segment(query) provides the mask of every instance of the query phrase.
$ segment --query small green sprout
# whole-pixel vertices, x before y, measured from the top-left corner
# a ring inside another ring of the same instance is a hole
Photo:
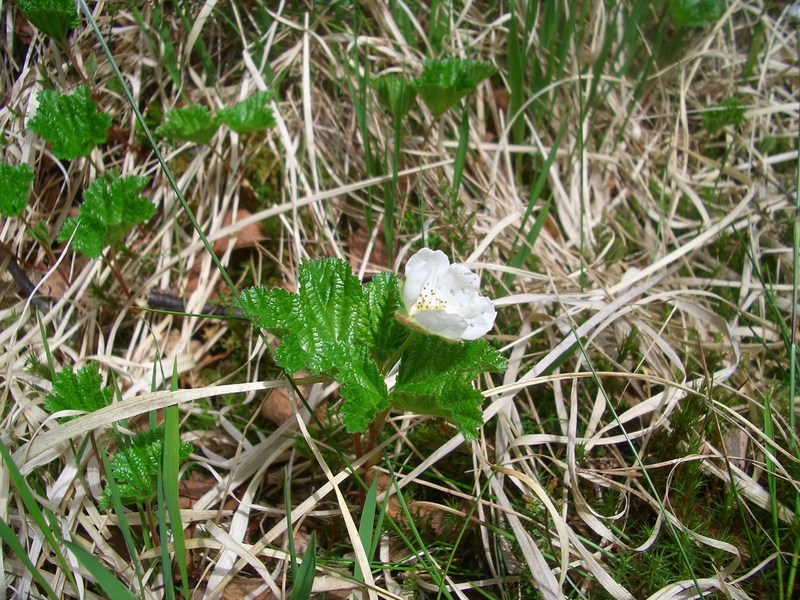
[[[95,362],[91,362],[76,372],[73,371],[71,366],[66,367],[57,373],[53,382],[53,390],[45,399],[45,408],[52,413],[64,411],[81,411],[90,413],[110,405],[112,398],[112,388],[102,387],[102,378],[99,373],[99,365]]]
[[[201,105],[193,105],[188,107],[175,109],[167,113],[165,123],[156,129],[156,135],[173,142],[188,141],[203,145],[208,144],[219,127],[219,119],[210,113],[206,107]]]
[[[225,125],[240,135],[244,135],[256,131],[273,127],[276,122],[272,111],[267,105],[270,99],[270,93],[262,91],[231,107],[221,109],[217,111],[217,118]]]
[[[422,75],[414,80],[414,85],[419,95],[429,107],[436,119],[459,101],[463,97],[474,91],[481,82],[497,72],[497,68],[488,63],[462,59],[443,59],[439,60],[429,60],[424,62]]]
[[[416,90],[413,84],[403,76],[391,73],[377,78],[373,80],[372,84],[378,95],[381,100],[394,117],[396,121],[402,120],[411,108],[416,100],[417,94]]]
[[[96,104],[91,98],[88,86],[80,85],[71,96],[50,90],[42,90],[37,95],[39,104],[36,114],[28,123],[28,128],[52,144],[52,151],[55,156],[62,159],[71,159],[81,156],[88,156],[96,146],[106,141],[108,129],[112,121],[111,116],[105,113],[98,113]]]
[[[4,163],[0,163],[0,214],[9,217],[15,217],[21,214],[27,203],[30,190],[30,185],[34,179],[34,173],[25,162],[15,167]]]
[[[117,485],[123,505],[150,501],[155,495],[157,490],[158,474],[162,467],[164,448],[164,429],[159,427],[139,433],[125,441],[112,460],[111,465],[111,472]],[[98,506],[100,510],[107,510],[112,504],[112,491],[108,487],[104,489]],[[179,460],[183,463],[193,451],[193,444],[186,442],[181,442],[179,450]]]
[[[84,192],[84,202],[77,217],[67,219],[57,237],[58,242],[67,242],[72,236],[74,249],[91,258],[99,257],[104,247],[115,243],[125,236],[136,225],[150,219],[156,213],[156,207],[148,200],[139,195],[148,182],[146,177],[128,177],[120,178],[116,173],[107,172],[88,187]]]
[[[698,28],[703,27],[708,23],[717,21],[724,14],[726,7],[724,0],[669,0],[669,9],[673,20],[678,27],[691,28]]]
[[[63,43],[68,32],[80,24],[80,18],[76,10],[76,3],[72,0],[13,0],[19,9],[23,12],[32,25],[51,38],[58,42]]]

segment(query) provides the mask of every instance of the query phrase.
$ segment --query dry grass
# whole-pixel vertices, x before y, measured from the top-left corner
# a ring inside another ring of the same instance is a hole
[[[626,25],[608,3],[591,3],[550,82],[540,90],[526,83],[525,139],[515,141],[508,123],[508,10],[469,2],[453,11],[443,45],[450,54],[493,62],[501,72],[469,96],[469,149],[460,212],[449,215],[434,200],[453,175],[460,108],[436,123],[421,102],[412,109],[405,127],[395,214],[397,256],[382,260],[383,196],[392,171],[368,170],[365,131],[373,154],[392,146],[393,123],[364,84],[363,71],[420,73],[425,46],[405,43],[402,27],[429,32],[428,8],[392,11],[378,2],[272,10],[256,2],[185,4],[185,24],[172,4],[97,4],[94,16],[141,110],[156,125],[163,111],[194,102],[213,108],[228,106],[258,90],[272,89],[277,126],[266,134],[218,134],[210,145],[159,146],[195,216],[237,289],[255,282],[292,287],[298,262],[321,256],[347,257],[363,275],[377,268],[402,272],[403,260],[426,239],[480,271],[485,290],[497,297],[498,325],[490,335],[510,361],[505,376],[479,381],[486,397],[482,438],[467,446],[455,429],[427,418],[393,413],[384,432],[378,469],[383,492],[402,492],[420,537],[396,500],[385,509],[397,527],[385,526],[371,568],[358,534],[365,456],[357,460],[335,413],[336,387],[318,383],[306,389],[308,402],[280,426],[268,421],[286,386],[259,337],[242,322],[164,314],[146,310],[151,290],[185,297],[187,314],[231,296],[146,141],[92,30],[82,25],[73,34],[68,55],[28,27],[13,5],[3,5],[7,36],[1,62],[3,160],[32,165],[38,177],[24,218],[6,218],[0,226],[1,247],[53,303],[40,314],[4,270],[0,315],[1,436],[60,535],[83,545],[133,590],[139,586],[114,513],[96,509],[105,480],[94,452],[75,453],[90,433],[114,452],[113,424],[138,431],[170,405],[181,408],[181,437],[196,444],[181,491],[190,588],[197,598],[279,597],[290,588],[283,486],[289,473],[295,545],[303,548],[311,531],[318,532],[316,592],[371,597],[680,598],[697,596],[697,587],[715,597],[774,597],[796,568],[797,449],[787,343],[797,329],[792,287],[798,128],[796,32],[776,6],[734,1],[719,23],[678,34],[670,24],[635,32],[640,55],[612,40],[620,54],[602,55],[609,35]],[[150,225],[133,230],[122,250],[90,262],[62,246],[37,243],[30,230],[45,227],[51,241],[91,180],[110,168],[152,179],[146,193],[160,211]],[[114,135],[86,159],[58,162],[43,141],[23,127],[43,86],[69,91],[84,79],[114,120]],[[57,368],[94,361],[120,395],[111,407],[65,422],[45,412],[48,352]],[[59,596],[75,594],[5,469],[0,472],[0,514]],[[166,594],[158,539],[153,547],[134,507],[128,507],[144,581],[143,599]],[[19,557],[2,547],[3,594],[26,598],[43,594]],[[744,122],[709,134],[700,115],[733,95],[745,104]],[[527,225],[519,230],[537,177],[564,122],[567,127]],[[527,262],[510,266],[547,197],[550,209]],[[84,597],[101,593],[92,577],[72,561]],[[555,50],[538,46],[545,31],[531,32],[531,54],[544,64]],[[476,215],[467,240],[453,234],[466,214]],[[352,583],[354,560],[367,575],[365,587]],[[171,51],[180,70],[180,89],[170,78]],[[439,592],[430,571],[441,570],[445,584]],[[179,391],[168,390],[176,366]],[[200,61],[202,44],[213,72]]]

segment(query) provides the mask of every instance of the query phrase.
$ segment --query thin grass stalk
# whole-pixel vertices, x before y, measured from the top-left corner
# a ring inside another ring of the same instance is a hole
[[[795,218],[793,220],[793,238],[792,255],[793,259],[792,280],[791,331],[791,340],[789,360],[789,441],[796,458],[800,458],[800,450],[797,443],[796,410],[795,401],[797,397],[797,331],[799,327],[797,309],[799,297],[798,290],[800,283],[800,133],[795,146],[798,151],[798,156],[796,162],[796,181],[794,199]],[[800,538],[795,537],[787,581],[787,590],[793,590],[798,568],[798,554],[800,550]],[[800,494],[795,489],[794,494],[796,519],[800,514]],[[796,48],[800,54],[800,35],[796,35]],[[796,478],[798,471],[796,462],[792,470]]]
[[[118,485],[117,486],[105,448],[101,445],[98,449],[104,470],[107,475],[107,481],[106,486],[110,491],[113,510],[117,517],[118,526],[123,537],[124,542],[130,556],[136,579],[138,582],[140,592],[144,593],[144,588],[141,564],[139,557],[139,553],[134,542],[129,523],[127,520],[127,513],[122,503]],[[144,521],[142,525],[144,528]]]
[[[49,512],[46,508],[44,512],[39,506],[28,484],[22,475],[4,443],[0,442],[0,456],[5,464],[12,482],[26,508],[55,555],[58,564],[64,573],[67,581],[77,596],[80,592],[77,583],[71,568],[59,544],[60,532],[51,525],[57,522],[52,514],[44,515]]]
[[[28,556],[28,552],[20,543],[10,526],[2,519],[0,519],[0,538],[16,557],[21,561],[23,565],[31,574],[33,578],[50,600],[58,600],[59,596],[55,592],[39,570],[32,562]],[[2,553],[2,548],[0,548],[0,553]]]
[[[511,248],[512,259],[509,265],[514,268],[521,268],[529,256],[549,213],[550,199],[548,198],[530,230],[525,236],[526,243],[519,242],[535,205],[541,196],[549,176],[550,169],[555,159],[563,137],[568,127],[568,119],[565,119],[561,126],[542,167],[533,184],[529,196],[526,210]],[[512,272],[503,276],[504,285],[510,286],[516,276]]]
[[[126,100],[133,111],[163,172],[180,203],[184,211],[218,271],[226,284],[233,293],[237,293],[236,287],[224,268],[203,231],[181,190],[173,173],[159,149],[152,133],[136,103],[115,59],[112,54],[85,0],[79,0],[82,9],[95,34],[96,38],[102,49],[124,93]]]
[[[581,352],[586,360],[587,365],[592,374],[593,380],[604,397],[605,403],[621,431],[625,433],[625,440],[644,479],[664,518],[665,525],[676,545],[683,561],[689,572],[692,581],[699,597],[703,597],[703,591],[696,576],[687,552],[679,537],[677,529],[670,519],[640,454],[627,434],[626,430],[603,385],[602,380],[596,372],[582,340],[577,334],[576,330],[571,326],[572,331]],[[773,513],[777,515],[777,510]]]
[[[384,200],[384,216],[383,220],[384,238],[386,246],[387,258],[389,264],[393,264],[395,254],[394,250],[395,242],[395,213],[398,178],[398,174],[400,169],[400,161],[401,147],[403,135],[403,118],[397,110],[393,118],[394,126],[392,157],[392,180],[386,184],[386,192]]]
[[[390,464],[387,461],[392,483],[400,508],[408,526],[417,544],[418,551],[404,535],[403,538],[410,550],[419,555],[419,559],[425,570],[448,600],[452,600],[452,596],[446,586],[445,583],[446,576],[441,573],[439,567],[431,556],[429,551],[418,529],[414,523],[414,516],[410,510],[395,476]]]
[[[175,560],[177,564],[181,578],[181,590],[185,598],[189,598],[188,577],[184,531],[180,510],[179,481],[180,446],[179,415],[178,408],[175,404],[164,409],[164,452],[163,456],[164,486],[164,495],[172,533]],[[172,391],[177,390],[177,363],[173,369]],[[166,544],[166,539],[161,541]]]
[[[469,103],[465,101],[462,113],[461,122],[459,128],[459,139],[454,164],[454,171],[452,189],[457,193],[461,185],[469,144]]]
[[[485,495],[491,482],[491,478],[495,475],[493,470],[490,476],[486,478],[485,482],[481,487],[480,491],[465,517],[463,525],[456,536],[453,546],[447,561],[442,570],[443,576],[447,575],[455,559],[456,552],[460,543],[467,531],[467,528],[470,523],[473,516],[476,511],[481,500]],[[440,600],[442,593],[441,588],[437,593],[436,600]]]
[[[780,522],[778,514],[777,481],[776,465],[770,453],[765,453],[765,459],[768,487],[770,499],[773,542],[778,554],[775,562],[777,583],[777,598],[783,600],[786,596],[784,590],[783,558],[780,552],[781,545]],[[771,405],[771,396],[765,393],[763,410],[764,414],[764,434],[774,444],[776,444]]]

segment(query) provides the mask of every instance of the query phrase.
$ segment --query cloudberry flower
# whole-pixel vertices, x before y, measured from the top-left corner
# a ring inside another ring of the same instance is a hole
[[[496,315],[492,300],[479,294],[479,277],[462,264],[451,264],[444,252],[423,248],[409,259],[406,266],[402,297],[406,310],[407,321],[433,334],[454,340],[474,340],[480,338],[492,328]]]

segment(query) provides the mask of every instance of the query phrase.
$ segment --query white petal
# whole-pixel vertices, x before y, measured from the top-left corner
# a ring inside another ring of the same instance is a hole
[[[466,338],[462,337],[469,327],[467,321],[458,314],[452,314],[448,313],[443,310],[430,310],[417,313],[414,317],[414,321],[430,333],[455,340]]]
[[[487,333],[492,329],[496,316],[496,311],[490,299],[483,297],[479,297],[472,307],[475,312],[463,315],[468,323],[468,329],[462,334],[462,339],[471,340],[478,339]]]
[[[405,277],[402,293],[404,305],[408,311],[418,299],[426,283],[432,280],[438,280],[442,272],[449,268],[449,260],[443,252],[423,248],[411,257],[406,264]]]
[[[450,305],[457,306],[470,303],[474,298],[479,297],[478,293],[480,280],[478,276],[470,271],[469,268],[461,264],[453,264],[444,272],[437,283],[435,288],[438,296],[444,300]]]

